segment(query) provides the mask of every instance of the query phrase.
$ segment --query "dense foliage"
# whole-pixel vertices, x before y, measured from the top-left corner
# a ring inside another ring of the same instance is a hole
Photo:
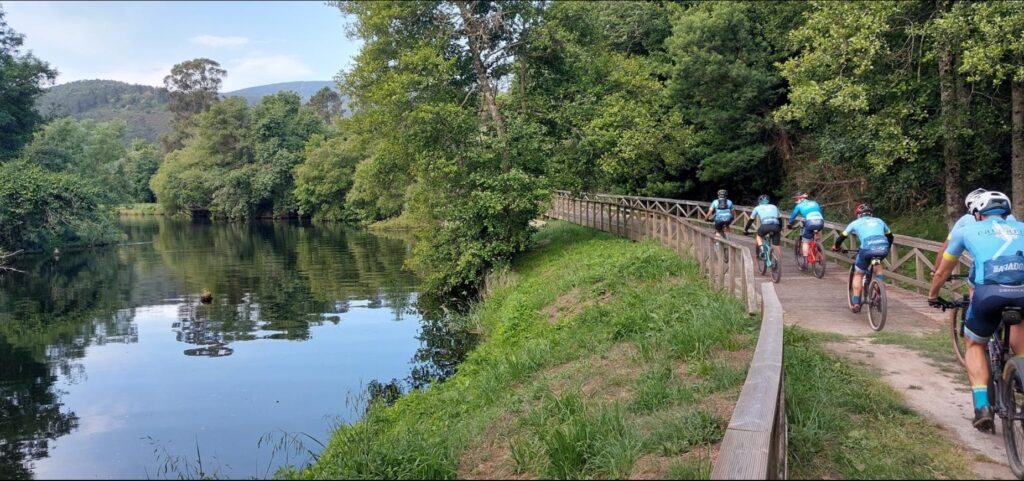
[[[0,161],[11,158],[30,137],[35,127],[43,119],[35,109],[35,101],[43,91],[43,85],[54,80],[57,74],[48,64],[29,53],[22,53],[21,48],[24,42],[24,36],[11,29],[6,22],[4,12],[0,9]]]
[[[165,89],[142,85],[136,85],[110,80],[81,80],[50,87],[38,100],[36,105],[40,113],[46,118],[68,116],[78,119],[89,119],[101,122],[120,120],[126,122],[128,139],[141,138],[153,143],[170,128],[171,115],[167,108],[167,93]]]

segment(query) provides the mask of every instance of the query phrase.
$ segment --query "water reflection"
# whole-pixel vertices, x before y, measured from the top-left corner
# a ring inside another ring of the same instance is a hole
[[[29,274],[0,277],[0,437],[0,477],[23,478],[33,475],[33,463],[50,455],[49,442],[73,432],[81,421],[64,398],[78,386],[89,385],[88,358],[100,346],[148,344],[146,350],[129,349],[133,361],[145,365],[166,343],[158,337],[160,330],[140,335],[140,323],[166,319],[155,314],[164,305],[174,314],[161,328],[182,358],[237,358],[241,352],[261,352],[268,348],[258,341],[311,341],[318,326],[338,326],[360,318],[367,309],[387,313],[390,320],[418,319],[416,288],[419,281],[403,267],[410,245],[407,239],[383,237],[341,226],[311,227],[277,222],[248,225],[179,222],[166,219],[127,220],[123,226],[129,237],[128,246],[62,253],[61,257],[22,258],[17,266]],[[418,352],[402,355],[409,387],[420,387],[451,375],[469,341],[436,318],[420,324]],[[226,419],[233,416],[229,391],[218,405]],[[212,293],[212,303],[200,302],[200,292]],[[316,370],[322,362],[292,368]],[[109,477],[114,471],[82,473]],[[336,359],[337,352],[324,352],[324,359]],[[170,370],[166,360],[154,368]],[[368,359],[367,369],[383,360]],[[130,399],[133,392],[116,393]],[[274,386],[260,386],[272,393]],[[130,460],[141,465],[148,460]],[[387,356],[387,345],[379,350]],[[392,396],[392,388],[381,388]],[[79,404],[69,403],[80,412]]]

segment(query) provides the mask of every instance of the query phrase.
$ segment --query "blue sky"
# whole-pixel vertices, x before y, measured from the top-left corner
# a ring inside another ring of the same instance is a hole
[[[197,57],[206,57],[218,61],[229,72],[223,83],[224,92],[269,83],[302,80],[329,80],[350,65],[360,46],[359,41],[348,39],[344,30],[349,21],[335,8],[319,2],[38,2],[2,1],[1,5],[12,28],[26,36],[25,47],[59,70],[58,84],[75,80],[100,78],[152,85],[162,85],[162,79],[176,62]]]

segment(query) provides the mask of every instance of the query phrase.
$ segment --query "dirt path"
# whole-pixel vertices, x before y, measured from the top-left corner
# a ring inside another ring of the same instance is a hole
[[[878,369],[887,383],[894,387],[914,410],[943,427],[953,441],[975,453],[975,472],[981,479],[1015,479],[1007,466],[1001,428],[994,435],[979,433],[970,424],[973,414],[969,388],[959,369],[941,369],[932,361],[912,350],[898,346],[875,343],[871,337],[874,332],[868,325],[866,311],[854,315],[847,307],[848,270],[829,263],[824,279],[817,279],[809,272],[798,272],[792,252],[783,252],[783,276],[776,289],[784,310],[785,323],[814,331],[842,334],[849,339],[842,342],[829,343],[825,347],[853,361]],[[940,312],[929,308],[920,294],[900,289],[888,288],[888,315],[885,332],[926,333],[944,329],[946,320]]]

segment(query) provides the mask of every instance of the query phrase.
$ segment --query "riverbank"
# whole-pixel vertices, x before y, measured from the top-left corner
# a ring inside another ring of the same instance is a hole
[[[161,216],[166,214],[162,205],[157,203],[136,203],[122,205],[115,208],[115,213],[120,216],[145,216],[149,215],[156,216]]]
[[[635,243],[566,223],[552,222],[536,236],[536,247],[517,261],[512,272],[494,279],[488,297],[466,321],[482,334],[483,341],[449,381],[403,397],[392,407],[375,406],[361,422],[339,429],[314,466],[293,475],[314,478],[374,477],[403,479],[537,477],[706,477],[746,374],[758,326],[736,299],[715,291],[700,277],[696,264],[652,243]]]
[[[316,464],[291,477],[424,479],[447,478],[707,478],[744,379],[756,339],[758,320],[746,315],[740,301],[715,290],[699,274],[696,263],[652,243],[635,243],[557,220],[548,224],[536,235],[536,247],[515,262],[511,273],[495,278],[487,298],[465,321],[482,335],[482,342],[449,381],[403,397],[392,407],[375,406],[361,422],[337,430]],[[846,364],[819,346],[827,340],[793,329],[787,331],[786,372],[787,411],[789,419],[791,476],[795,478],[924,477],[970,476],[965,455],[935,426],[916,414],[871,370]]]

